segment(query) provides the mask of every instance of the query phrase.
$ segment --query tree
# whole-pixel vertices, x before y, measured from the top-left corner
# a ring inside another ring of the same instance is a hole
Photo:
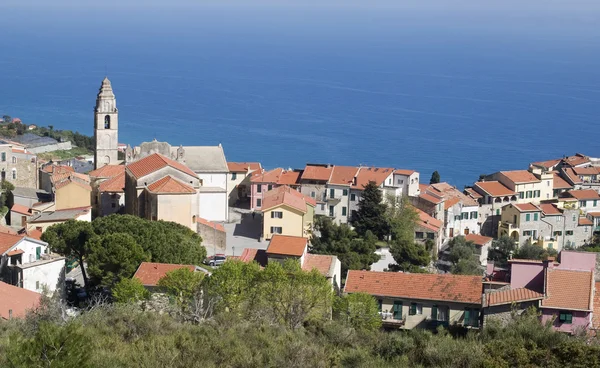
[[[367,269],[380,258],[375,252],[377,238],[369,231],[366,232],[364,238],[360,238],[357,233],[346,224],[336,225],[329,217],[320,216],[315,219],[315,229],[311,241],[311,253],[320,254],[336,255],[340,259],[342,271],[342,275],[345,275],[348,269]]]
[[[381,317],[378,312],[378,305],[376,300],[371,295],[363,293],[353,293],[346,296],[337,297],[334,304],[336,317],[347,322],[353,327],[358,330],[364,331],[366,330],[371,331],[378,330],[381,326]]]
[[[191,271],[187,268],[181,268],[166,273],[166,275],[159,280],[158,285],[170,295],[176,298],[177,303],[185,312],[187,304],[188,306],[198,291],[204,276],[204,274],[200,272],[195,272]]]
[[[88,266],[90,275],[95,284],[107,287],[111,287],[123,279],[132,277],[136,270],[142,262],[147,261],[149,257],[131,235],[120,233],[116,233],[96,237],[91,239],[89,247]]]
[[[440,183],[441,179],[439,172],[437,170],[433,172],[430,180],[430,184],[435,184]]]
[[[256,280],[260,271],[259,265],[254,262],[250,263],[246,263],[239,261],[227,261],[212,273],[211,277],[206,279],[206,291],[209,298],[212,299],[216,311],[228,311],[239,315],[245,310],[247,305],[255,292]]]
[[[482,273],[479,257],[476,252],[476,247],[474,243],[466,240],[464,236],[458,236],[449,241],[449,260],[452,264],[451,271],[452,274],[467,275],[481,275]]]
[[[6,124],[12,123],[13,119],[8,115],[3,115],[3,123]]]
[[[418,213],[412,205],[409,198],[407,196],[399,197],[389,196],[387,199],[388,204],[386,213],[387,221],[389,225],[391,238],[393,243],[397,243],[414,242],[415,230],[416,223],[419,219]]]
[[[364,188],[361,198],[358,204],[359,208],[353,221],[353,224],[357,233],[362,237],[369,230],[380,240],[384,238],[388,234],[389,230],[385,215],[386,211],[386,206],[382,201],[382,194],[379,188],[374,182],[370,181]]]
[[[557,254],[556,250],[552,249],[545,249],[540,246],[532,244],[526,244],[519,248],[515,253],[515,258],[524,259],[544,260],[551,256],[556,256]]]
[[[115,284],[115,285],[111,290],[112,295],[115,302],[125,304],[135,302],[149,298],[150,294],[148,290],[144,287],[140,280],[136,278],[125,278]]]
[[[399,269],[403,271],[414,272],[422,272],[421,267],[429,265],[431,258],[430,252],[427,251],[422,245],[411,242],[393,242],[390,248],[390,252],[397,264]]]
[[[488,254],[488,259],[492,261],[502,267],[507,265],[510,258],[517,248],[514,239],[506,235],[502,235],[498,240],[493,240],[491,248]]]
[[[77,260],[81,269],[84,282],[86,288],[90,285],[84,265],[84,259],[88,256],[90,248],[90,240],[95,237],[94,230],[90,222],[72,220],[68,220],[67,222],[50,226],[46,230],[42,235],[41,239],[49,244],[51,250],[66,257]]]

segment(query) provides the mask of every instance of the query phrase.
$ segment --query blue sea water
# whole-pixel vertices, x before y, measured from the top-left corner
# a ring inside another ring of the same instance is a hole
[[[120,113],[119,141],[134,145],[155,138],[176,145],[210,145],[222,143],[229,161],[259,161],[266,167],[303,167],[306,162],[384,166],[419,170],[424,180],[436,169],[444,180],[460,187],[473,182],[479,174],[527,167],[529,162],[580,152],[600,156],[598,141],[600,106],[600,12],[592,2],[584,4],[532,1],[541,5],[537,8],[478,8],[475,2],[463,1],[459,10],[438,2],[439,8],[331,4],[327,6],[266,4],[248,7],[247,3],[138,7],[68,5],[27,7],[20,2],[3,6],[0,0],[0,114],[8,114],[28,122],[92,134],[95,96],[105,73],[112,80]]]

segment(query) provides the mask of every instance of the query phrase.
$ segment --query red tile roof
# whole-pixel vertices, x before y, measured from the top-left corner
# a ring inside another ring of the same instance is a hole
[[[368,183],[372,181],[378,186],[384,183],[385,180],[393,173],[394,169],[390,168],[363,167],[362,167],[361,167],[358,173],[355,185],[351,185],[353,189],[363,190]]]
[[[595,290],[593,302],[594,306],[593,314],[592,327],[595,329],[600,329],[600,282],[595,282]]]
[[[277,184],[284,170],[281,168],[277,168],[270,171],[264,172],[254,172],[250,180],[253,183],[266,183]]]
[[[23,205],[15,203],[12,207],[11,210],[13,212],[25,215],[31,215],[31,209]]]
[[[42,231],[41,228],[34,228],[36,229],[28,230],[26,233],[27,237],[38,240],[41,240]]]
[[[10,316],[9,311],[12,311],[12,318],[21,318],[26,316],[27,311],[38,307],[41,299],[41,294],[1,282],[0,283],[0,318],[3,319],[8,320]]]
[[[576,155],[567,157],[562,159],[562,162],[567,165],[572,166],[576,166],[590,162],[589,158],[585,155],[578,153]]]
[[[600,217],[600,212],[588,212],[587,215],[589,215],[593,217]]]
[[[584,190],[572,190],[568,192],[567,192],[570,196],[579,200],[589,200],[600,199],[600,195],[594,190],[590,189],[586,189]]]
[[[434,204],[438,204],[442,202],[443,200],[443,199],[424,192],[422,192],[418,197],[426,201]]]
[[[465,188],[465,190],[466,194],[477,200],[483,198],[483,196],[475,191],[473,188]]]
[[[547,298],[542,301],[542,307],[549,308],[577,310],[591,310],[591,306],[593,293],[593,272],[587,271],[578,271],[553,268],[549,268],[546,272],[546,292]]]
[[[593,222],[585,217],[580,217],[578,221],[578,225],[581,226],[592,226],[593,224]]]
[[[306,165],[306,166],[302,174],[301,179],[306,180],[328,181],[333,171],[333,166]]]
[[[62,173],[74,172],[74,170],[72,167],[64,165],[47,165],[41,170],[47,173],[59,174]]]
[[[331,176],[329,180],[328,184],[339,185],[352,185],[354,178],[358,172],[359,169],[357,167],[341,166],[334,166]]]
[[[10,251],[6,253],[9,257],[12,256],[26,253],[24,251],[24,250],[19,249],[15,249],[15,250]]]
[[[533,166],[535,166],[542,167],[548,169],[549,169],[557,165],[561,160],[562,159],[553,159],[555,160],[550,160],[538,162],[534,162],[530,164]]]
[[[443,197],[445,200],[445,208],[448,208],[457,203],[460,202],[465,206],[478,206],[478,202],[472,198],[466,195],[448,183],[442,182],[443,183],[432,184],[426,189],[426,193],[433,194],[438,197]],[[447,202],[451,202],[449,206]]]
[[[473,185],[479,188],[485,193],[492,197],[507,196],[511,196],[516,194],[516,193],[497,181],[489,181],[487,182],[477,182]]]
[[[193,272],[194,272],[196,267],[194,265],[190,265],[170,264],[160,263],[142,262],[133,277],[134,277],[140,280],[144,286],[157,286],[159,280],[163,277],[169,272],[182,268],[186,268]]]
[[[438,220],[419,209],[416,209],[417,212],[419,216],[419,220],[417,221],[417,225],[420,226],[424,227],[435,232],[438,232],[441,228],[443,224],[442,221]]]
[[[530,172],[526,170],[516,170],[512,171],[505,171],[499,172],[503,175],[513,182],[513,183],[518,184],[524,183],[541,182],[538,178]]]
[[[573,186],[564,180],[557,172],[553,173],[553,189],[569,189],[573,187]]]
[[[98,187],[99,192],[107,192],[120,193],[124,192],[125,184],[125,174],[124,172],[120,174],[102,182]]]
[[[535,205],[532,203],[525,203],[521,204],[514,204],[513,206],[520,212],[527,212],[540,211],[540,208],[539,208]]]
[[[268,254],[283,255],[301,257],[304,253],[308,243],[308,239],[303,237],[288,236],[276,234],[272,236],[272,237],[268,246],[267,251]]]
[[[175,179],[169,175],[168,175],[150,184],[147,188],[150,192],[158,194],[183,194],[196,193],[196,190],[190,186],[179,181],[180,180]]]
[[[302,269],[306,271],[311,271],[315,269],[322,275],[326,277],[332,277],[330,270],[334,261],[335,256],[328,255],[306,254],[305,257],[304,262],[302,265]]]
[[[58,190],[71,184],[78,186],[85,189],[89,191],[93,191],[92,190],[91,186],[87,183],[79,180],[75,178],[69,178],[65,179],[60,180],[62,181],[56,182],[54,186],[56,190]]]
[[[268,264],[268,260],[266,252],[264,249],[245,248],[239,258],[239,260],[243,262],[248,263],[255,261],[262,267],[264,267]]]
[[[486,307],[500,305],[511,304],[515,302],[522,302],[535,300],[539,300],[543,299],[544,295],[542,294],[526,288],[519,288],[515,289],[512,289],[495,292],[490,293],[486,294]]]
[[[308,211],[307,206],[310,205],[314,207],[316,206],[316,200],[303,194],[296,190],[284,185],[273,189],[263,194],[262,213],[279,205],[286,205],[305,213]]]
[[[450,208],[456,204],[460,202],[460,198],[454,197],[455,198],[450,198],[444,202],[444,209],[446,209],[446,210]]]
[[[576,184],[580,184],[583,182],[582,181],[575,173],[572,168],[563,168],[563,172],[572,183]]]
[[[98,169],[92,171],[87,174],[91,177],[98,178],[111,178],[125,173],[125,165],[106,165]]]
[[[588,167],[577,167],[573,168],[573,172],[574,171],[576,175],[584,176],[591,175],[598,175],[598,169],[599,168],[590,166]]]
[[[215,227],[216,229],[216,230],[221,232],[225,232],[225,229],[223,225],[205,219],[200,217],[197,217],[196,220],[197,222],[214,229]]]
[[[473,304],[481,304],[482,286],[482,276],[470,276],[442,274],[413,274],[394,272],[381,272],[349,270],[347,277],[344,291],[348,293],[361,292],[377,296],[397,297],[401,298],[438,301],[448,301]]]
[[[19,234],[15,230],[7,226],[0,225],[0,233],[5,233],[15,235]]]
[[[23,239],[23,236],[19,235],[15,235],[7,233],[0,233],[0,255],[4,254],[7,251],[11,248],[21,240]]]
[[[493,238],[480,235],[471,233],[465,236],[465,240],[468,241],[472,242],[476,245],[481,246],[483,246],[489,243],[493,240]]]
[[[183,164],[157,153],[154,153],[128,165],[127,168],[135,178],[140,178],[168,166],[197,178],[197,175],[193,171]]]
[[[543,211],[544,215],[560,215],[563,213],[553,204],[541,204],[537,206]]]
[[[227,165],[230,173],[231,172],[248,172],[248,168],[249,170],[251,172],[262,169],[261,168],[261,164],[257,162],[228,162]]]
[[[287,171],[282,173],[277,183],[277,184],[282,185],[297,185],[301,172],[295,171]]]
[[[407,176],[409,176],[416,172],[413,170],[397,169],[393,172],[396,174]]]

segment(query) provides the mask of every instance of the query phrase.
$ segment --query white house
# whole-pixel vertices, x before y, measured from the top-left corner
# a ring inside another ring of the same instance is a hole
[[[398,197],[406,195],[412,197],[418,196],[420,192],[419,181],[419,173],[413,170],[396,169],[393,173],[393,181],[392,185],[387,185],[396,188],[394,195]]]
[[[493,238],[483,236],[475,234],[469,234],[465,236],[465,240],[469,242],[473,242],[476,248],[480,263],[483,266],[487,265],[487,262],[489,250],[492,244]]]

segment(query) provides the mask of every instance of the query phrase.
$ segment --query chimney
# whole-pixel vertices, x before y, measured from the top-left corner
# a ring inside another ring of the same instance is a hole
[[[13,310],[11,309],[9,309],[8,314],[9,314],[9,318],[7,319],[11,320],[12,318]]]

